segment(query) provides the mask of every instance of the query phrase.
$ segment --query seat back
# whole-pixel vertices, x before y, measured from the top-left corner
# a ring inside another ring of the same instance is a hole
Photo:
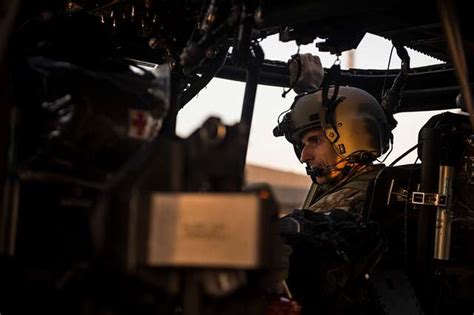
[[[416,241],[417,216],[413,206],[410,202],[412,192],[418,190],[420,181],[420,175],[421,169],[419,164],[383,168],[372,181],[368,186],[363,213],[365,219],[378,222],[387,238],[389,250],[384,259],[385,263],[397,265],[404,264],[408,257],[414,257],[414,253]]]

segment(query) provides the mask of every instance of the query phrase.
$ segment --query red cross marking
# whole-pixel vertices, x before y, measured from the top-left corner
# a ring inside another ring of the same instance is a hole
[[[134,116],[135,116],[132,120],[132,124],[135,128],[136,130],[136,134],[139,136],[143,136],[144,134],[145,129],[147,125],[147,120],[145,114],[142,112],[136,112]]]

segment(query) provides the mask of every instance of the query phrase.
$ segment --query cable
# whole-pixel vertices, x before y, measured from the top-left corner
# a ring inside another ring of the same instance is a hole
[[[349,164],[361,164],[366,165],[373,161],[374,157],[377,152],[375,151],[371,152],[363,150],[358,150],[345,157],[339,154],[338,155],[342,159],[337,162],[331,165],[315,168],[307,167],[307,171],[308,175],[322,176],[327,174],[332,171],[343,171],[346,167],[346,165],[340,168],[337,166],[341,163],[346,162]]]
[[[417,148],[418,148],[421,143],[422,142],[418,143],[406,151],[392,162],[389,166],[389,167],[393,166],[410,153]]]
[[[366,164],[363,165],[359,164],[354,167],[351,168],[344,178],[343,178],[333,186],[318,196],[316,201],[319,200],[325,196],[330,194],[342,187],[350,180],[354,180],[368,172],[372,170],[372,168],[369,168],[370,165]]]
[[[390,68],[391,60],[393,52],[393,51],[395,47],[396,46],[392,45],[391,51],[390,51],[388,63],[386,72],[382,89],[381,94],[381,98],[383,98],[384,97],[386,84],[388,77],[389,70]]]
[[[378,158],[377,161],[383,164],[390,155],[392,153],[393,149],[393,141],[391,141],[389,145],[390,145],[390,147],[389,151],[385,157],[384,157],[382,161],[381,162]]]
[[[194,37],[196,31],[200,22],[202,21],[204,9],[206,5],[207,1],[203,1],[202,5],[201,6],[198,18],[198,20],[194,27],[190,36],[189,41],[192,41]]]
[[[291,111],[291,108],[288,109],[280,113],[277,119],[277,125],[281,125],[280,124],[282,121],[280,119],[283,115]]]
[[[418,154],[414,162],[410,171],[407,187],[407,196],[405,201],[404,216],[404,251],[405,249],[404,258],[404,263],[405,271],[408,271],[408,206],[410,198],[410,192],[411,194],[410,188],[414,170],[417,162],[418,162],[419,158]]]
[[[292,59],[297,61],[297,75],[294,81],[292,82],[290,82],[290,86],[285,92],[285,89],[283,89],[282,97],[285,98],[288,93],[292,90],[300,78],[302,72],[302,68],[301,61],[299,54],[300,50],[300,46],[299,44],[297,50],[296,54],[291,57]]]

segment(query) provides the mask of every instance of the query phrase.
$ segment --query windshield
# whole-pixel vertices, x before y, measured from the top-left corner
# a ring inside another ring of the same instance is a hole
[[[360,69],[387,69],[388,62],[392,45],[390,41],[379,36],[367,33],[358,46],[357,49],[345,52],[341,56],[341,69],[355,68]],[[290,56],[297,53],[297,47],[294,41],[285,43],[278,41],[278,35],[272,35],[262,41],[261,45],[265,53],[265,59],[272,60],[278,60],[286,62]],[[308,53],[317,54],[321,59],[323,66],[327,68],[334,63],[336,56],[326,52],[319,52],[315,46],[316,42],[321,41],[321,39],[317,39],[311,44],[300,46],[300,53]],[[443,63],[439,60],[428,56],[411,49],[408,50],[411,60],[411,67],[419,67]],[[391,58],[390,69],[399,69],[401,61],[394,50]]]
[[[305,170],[294,154],[293,148],[283,137],[277,138],[273,137],[272,130],[276,125],[279,114],[288,109],[292,102],[295,95],[293,91],[282,99],[283,88],[258,85],[257,93],[247,156],[248,163],[304,174]],[[224,123],[233,124],[239,122],[246,83],[215,78],[206,87],[179,112],[177,120],[177,134],[185,138],[196,129],[211,115],[221,118]],[[418,131],[428,119],[441,111],[428,111],[430,112],[403,113],[395,115],[399,123],[394,132],[394,149],[385,162],[387,165],[412,146],[416,144]],[[352,67],[357,68],[386,69],[392,45],[387,39],[367,33],[358,48],[353,54]],[[297,52],[297,47],[294,42],[283,43],[278,40],[278,35],[274,35],[264,39],[261,43],[266,59],[286,61]],[[319,53],[313,43],[300,47],[300,53],[312,53],[320,56],[323,66],[328,69],[337,57],[328,53]],[[440,61],[410,49],[411,67],[418,67],[442,63]],[[347,69],[350,65],[350,53],[346,52],[341,57],[341,67]],[[392,56],[391,69],[399,68],[400,60],[394,51]],[[409,164],[414,162],[416,158],[416,151],[412,153],[399,162]]]

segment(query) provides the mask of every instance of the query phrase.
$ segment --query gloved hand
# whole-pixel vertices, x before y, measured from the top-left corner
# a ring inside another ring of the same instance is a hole
[[[319,57],[308,53],[304,54],[299,54],[291,57],[293,58],[288,61],[288,65],[290,73],[290,84],[293,88],[296,93],[299,94],[309,91],[318,89],[321,85],[324,77],[324,71]]]
[[[282,236],[292,249],[289,272],[288,283],[290,289],[297,300],[304,304],[318,303],[322,305],[338,292],[358,279],[371,269],[383,253],[385,241],[383,237],[379,232],[378,225],[372,222],[364,222],[359,216],[337,208],[327,213],[318,213],[308,210],[296,210],[292,213],[280,219],[280,232]]]

